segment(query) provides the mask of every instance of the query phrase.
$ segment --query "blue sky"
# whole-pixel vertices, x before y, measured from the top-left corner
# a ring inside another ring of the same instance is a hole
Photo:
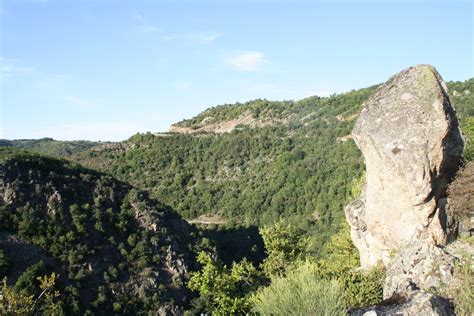
[[[421,63],[433,64],[446,80],[465,80],[473,76],[473,6],[471,1],[198,1],[39,0],[0,0],[1,69],[0,86],[1,115],[0,137],[9,139],[50,137],[61,139],[122,140],[137,132],[165,132],[172,123],[190,117],[211,106],[259,98],[275,100],[298,99],[312,95],[324,95],[364,87],[384,81],[393,74],[408,66]]]

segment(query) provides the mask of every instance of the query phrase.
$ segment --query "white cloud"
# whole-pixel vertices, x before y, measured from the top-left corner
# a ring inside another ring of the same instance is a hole
[[[9,58],[6,58],[0,57],[0,73],[3,79],[4,78],[10,78],[16,76],[25,75],[29,75],[33,74],[37,72],[35,68],[21,65],[18,60]]]
[[[96,103],[94,101],[80,97],[74,96],[65,96],[63,99],[70,104],[76,106],[80,107],[91,106],[96,105]]]
[[[202,44],[208,44],[213,42],[223,35],[221,34],[223,33],[205,32],[199,32],[195,33],[190,33],[190,38],[191,38],[197,41]]]
[[[196,42],[200,44],[209,44],[217,40],[223,34],[215,32],[206,32],[202,31],[200,32],[178,33],[170,33],[162,32],[160,39],[164,41],[171,41],[192,42]]]
[[[250,51],[248,52],[244,52],[234,56],[226,59],[226,62],[236,70],[241,71],[247,72],[251,72],[259,70],[265,61],[263,53],[256,51]]]
[[[145,33],[162,33],[163,31],[163,29],[153,25],[140,25],[139,28],[140,32]]]
[[[215,41],[222,36],[222,33],[215,32],[211,31],[200,31],[172,33],[162,28],[157,26],[150,22],[147,18],[140,14],[137,13],[133,15],[133,19],[137,22],[136,29],[141,33],[158,34],[160,40],[167,41],[196,42],[200,44],[207,44],[211,43]]]

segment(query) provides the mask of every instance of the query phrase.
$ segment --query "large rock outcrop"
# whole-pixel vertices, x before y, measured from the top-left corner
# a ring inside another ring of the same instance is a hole
[[[383,84],[365,104],[352,132],[352,136],[364,156],[366,167],[366,187],[360,199],[356,200],[346,208],[346,216],[351,228],[351,236],[360,253],[362,267],[369,267],[380,261],[387,265],[390,260],[390,255],[414,240],[433,245],[443,245],[447,243],[450,234],[445,209],[447,184],[458,168],[463,147],[463,143],[454,109],[450,102],[446,86],[439,74],[431,65],[419,65],[402,71]]]

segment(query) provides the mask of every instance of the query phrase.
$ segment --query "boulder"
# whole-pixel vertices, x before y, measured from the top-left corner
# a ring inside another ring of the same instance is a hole
[[[396,302],[392,304],[385,303],[375,307],[361,311],[352,312],[351,315],[364,316],[386,316],[393,315],[414,316],[418,316],[422,315],[427,316],[442,316],[455,315],[453,308],[449,301],[443,298],[430,293],[426,293],[419,291],[414,293],[408,298],[404,299],[400,302]]]
[[[449,253],[442,247],[431,244],[418,241],[415,240],[407,245],[394,257],[386,271],[386,277],[384,287],[384,298],[387,299],[398,294],[408,295],[414,290],[422,290],[426,292],[434,291],[443,286],[448,286],[453,280],[454,269],[457,258]]]
[[[448,228],[445,207],[447,185],[458,169],[464,144],[462,139],[454,109],[451,104],[445,84],[434,67],[427,65],[419,65],[404,70],[391,78],[377,90],[371,98],[365,103],[352,132],[352,137],[363,154],[366,167],[366,187],[360,199],[353,202],[346,209],[346,216],[351,227],[351,236],[360,253],[362,267],[367,268],[381,261],[386,265],[390,262],[390,256],[415,239],[431,245],[445,245],[452,233]]]

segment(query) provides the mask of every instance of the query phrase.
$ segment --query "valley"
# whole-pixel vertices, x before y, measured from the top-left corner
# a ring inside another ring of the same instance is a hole
[[[363,105],[381,85],[324,97],[311,97],[296,101],[270,101],[262,99],[213,107],[193,118],[174,124],[168,133],[136,134],[122,142],[55,141],[51,139],[0,141],[0,209],[1,229],[0,248],[8,261],[2,275],[8,277],[8,284],[28,294],[36,294],[37,288],[17,285],[22,273],[34,283],[34,277],[56,272],[61,305],[66,314],[138,314],[153,310],[161,315],[215,311],[226,314],[248,312],[252,305],[248,299],[259,286],[267,286],[270,281],[302,269],[314,269],[313,265],[292,267],[293,262],[309,261],[318,267],[316,274],[318,278],[330,280],[337,276],[348,289],[355,285],[367,293],[344,293],[347,304],[353,307],[377,303],[382,291],[380,270],[367,275],[352,270],[360,263],[357,251],[350,241],[348,228],[345,223],[344,206],[360,195],[365,178],[364,160],[350,135]],[[466,164],[474,159],[474,78],[461,82],[447,83],[465,141],[464,160]],[[211,285],[210,281],[221,296],[215,297],[206,290]],[[22,259],[26,250],[32,253],[27,262]],[[212,282],[207,279],[206,273],[214,273]],[[246,273],[252,278],[246,281],[243,277]]]

